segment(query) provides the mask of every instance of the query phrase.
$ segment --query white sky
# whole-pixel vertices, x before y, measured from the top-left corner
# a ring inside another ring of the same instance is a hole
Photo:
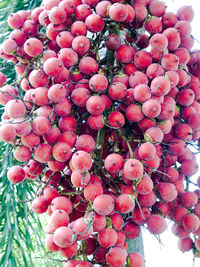
[[[146,230],[143,234],[144,239],[145,253],[145,258],[146,262],[145,267],[200,267],[200,259],[196,259],[193,266],[193,256],[191,252],[182,253],[177,246],[178,238],[172,234],[171,229],[172,223],[170,223],[167,231],[160,235],[161,240],[163,244],[163,246],[160,245],[157,239]],[[165,0],[166,5],[168,6],[167,11],[176,12],[178,8],[184,5],[191,5],[195,12],[195,17],[191,24],[192,24],[192,35],[200,41],[200,15],[199,17],[200,9],[200,0]],[[195,48],[200,48],[200,43],[195,42]]]

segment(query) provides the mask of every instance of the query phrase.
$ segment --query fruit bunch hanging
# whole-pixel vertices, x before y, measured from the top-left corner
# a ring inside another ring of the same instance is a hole
[[[13,156],[18,164],[9,168],[7,175],[9,181],[16,184],[31,180],[37,180],[39,184],[35,199],[32,203],[32,210],[39,214],[47,212],[49,216],[47,230],[46,246],[49,252],[58,251],[64,258],[63,266],[89,267],[93,265],[118,267],[123,266],[144,267],[144,257],[138,253],[132,252],[128,254],[126,238],[133,239],[138,237],[143,226],[155,235],[161,234],[167,227],[166,217],[174,222],[172,231],[179,238],[178,245],[179,249],[184,252],[193,249],[194,256],[200,256],[200,179],[194,182],[191,177],[197,172],[198,166],[193,147],[197,147],[200,134],[200,52],[192,49],[194,42],[191,32],[191,22],[194,16],[194,10],[189,6],[183,6],[175,14],[167,11],[164,3],[157,0],[114,1],[82,0],[44,0],[41,6],[29,11],[22,10],[9,16],[8,24],[13,30],[1,46],[0,57],[14,64],[17,75],[16,81],[7,81],[4,74],[0,72],[0,104],[5,107],[1,120],[0,133],[0,141],[11,144]]]

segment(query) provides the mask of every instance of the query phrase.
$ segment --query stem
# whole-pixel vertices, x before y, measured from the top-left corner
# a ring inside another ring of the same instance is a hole
[[[120,193],[120,189],[117,184],[117,181],[116,181],[112,178],[110,174],[106,174],[105,170],[102,168],[101,170],[102,174],[106,177],[114,184],[116,188],[114,188],[114,187],[110,185],[110,187],[112,187],[115,191],[117,187],[117,189]]]
[[[189,179],[186,175],[186,191],[189,191],[189,187],[190,183]]]
[[[82,240],[81,245],[81,250],[83,257],[84,261],[86,261],[87,263],[88,260],[86,252],[85,253],[87,246],[86,248],[86,244],[85,240]]]
[[[127,138],[125,137],[123,132],[119,129],[118,128],[118,133],[121,138],[125,141],[128,147],[130,155],[130,158],[135,158],[133,151],[129,142]]]
[[[105,129],[104,127],[100,129],[99,128],[96,140],[96,146],[94,151],[92,157],[94,160],[94,173],[99,176],[100,172],[102,168],[102,159],[104,143],[105,133]]]
[[[110,68],[114,66],[115,61],[114,52],[107,49],[106,52],[106,66],[108,66],[109,67],[107,71],[110,77],[109,81],[112,82],[113,77],[114,73],[112,72]],[[115,34],[119,35],[119,31],[118,26],[116,23],[110,23],[108,28],[109,34]]]
[[[77,191],[73,192],[61,192],[61,195],[74,196],[79,195],[84,192],[82,191]]]
[[[133,142],[141,143],[143,141],[140,139],[133,139]]]
[[[107,29],[106,28],[105,26],[104,28],[101,32],[97,37],[96,39],[97,43],[95,50],[96,50],[96,59],[98,62],[99,58],[99,54],[100,46],[102,41],[102,37],[103,37]]]

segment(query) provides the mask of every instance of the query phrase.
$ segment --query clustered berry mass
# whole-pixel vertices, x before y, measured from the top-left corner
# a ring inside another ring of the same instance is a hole
[[[191,22],[194,16],[194,10],[189,6],[184,6],[178,9],[177,13],[167,12],[165,4],[157,0],[113,1],[85,0],[44,0],[41,6],[27,11],[21,10],[8,16],[8,24],[12,30],[9,36],[2,44],[0,52],[1,58],[14,64],[17,77],[16,81],[7,81],[6,76],[0,72],[0,104],[4,106],[0,129],[0,140],[11,145],[15,164],[7,172],[7,179],[15,184],[36,180],[41,184],[32,203],[32,210],[39,214],[47,212],[49,216],[46,232],[46,247],[49,252],[59,252],[63,257],[63,267],[75,266],[79,267],[102,266],[119,267],[123,266],[144,267],[144,256],[135,252],[127,252],[127,239],[136,239],[144,226],[154,235],[159,235],[167,229],[167,219],[173,221],[172,231],[178,238],[178,248],[184,252],[192,249],[195,257],[200,257],[200,178],[195,181],[191,178],[199,169],[193,147],[197,147],[200,134],[200,51],[192,49],[194,42],[191,32]]]

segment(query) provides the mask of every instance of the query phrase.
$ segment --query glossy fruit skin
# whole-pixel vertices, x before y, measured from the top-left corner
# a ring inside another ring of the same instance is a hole
[[[120,62],[125,63],[131,63],[132,59],[133,60],[135,53],[135,51],[133,47],[129,45],[124,45],[126,44],[122,45],[121,45],[118,50],[117,49],[115,56],[116,54],[116,57]]]
[[[69,215],[72,209],[72,205],[71,201],[68,198],[60,196],[55,198],[54,198],[51,204],[51,209],[54,211],[58,209],[61,209],[65,211],[66,211]]]
[[[121,37],[120,39],[119,35],[115,34],[111,34],[109,35],[108,35],[106,40],[105,43],[106,47],[110,50],[112,51],[116,51],[121,45]]]
[[[135,159],[130,159],[126,161],[123,168],[123,171],[125,178],[132,180],[133,180],[137,179],[141,177],[143,173],[143,166],[140,161],[139,161]]]
[[[89,31],[95,33],[101,31],[104,27],[104,22],[100,15],[94,14],[89,15],[86,19],[85,22],[85,23]]]
[[[43,197],[39,197],[41,198],[35,199],[32,203],[32,208],[35,213],[40,214],[46,212],[48,208],[49,204],[48,201]]]
[[[138,237],[140,233],[140,227],[133,222],[129,221],[131,222],[128,222],[124,225],[122,229],[125,233],[127,238],[132,239],[134,239]]]
[[[102,195],[103,193],[103,189],[101,183],[97,181],[90,181],[84,188],[84,197],[89,201],[94,201],[95,199],[98,195]]]
[[[17,94],[16,89],[13,87],[9,85],[3,85],[5,86],[1,87],[0,98],[0,104],[4,106],[5,106],[8,101],[14,98],[14,96],[18,95]]]
[[[43,49],[43,46],[41,41],[35,38],[30,38],[25,42],[24,47],[25,51],[29,56],[34,57],[35,57],[41,54]]]
[[[62,227],[57,228],[55,232],[54,233],[53,238],[56,245],[60,247],[64,248],[70,245],[73,241],[73,234],[72,230],[68,227],[64,226],[60,226]]]
[[[200,225],[200,221],[198,217],[199,216],[197,216],[194,214],[190,214],[186,215],[183,219],[183,225],[184,229],[188,232],[196,232],[198,229]]]
[[[125,123],[125,118],[123,114],[117,111],[114,111],[109,115],[108,120],[110,126],[115,128],[119,128],[123,127],[123,126]]]
[[[1,126],[0,129],[0,137],[1,141],[6,142],[12,143],[14,140],[16,136],[16,131],[13,125],[9,124],[5,124]]]
[[[128,256],[130,260],[130,266],[135,267],[144,267],[144,262],[145,264],[144,259],[144,257],[139,253],[131,252],[133,253],[129,253]]]
[[[82,58],[80,61],[79,66],[80,71],[84,74],[90,74],[96,72],[98,70],[98,66],[96,60],[91,57],[84,57],[86,58]]]
[[[145,101],[142,106],[142,111],[144,115],[150,118],[153,118],[159,116],[161,112],[161,106],[159,102],[157,100],[153,99],[149,99]]]
[[[74,155],[73,153],[72,159],[72,162],[73,166],[76,170],[84,172],[85,171],[86,171],[90,169],[92,165],[92,160],[90,156],[87,152],[83,151],[79,150],[81,151],[77,151]]]
[[[86,108],[88,112],[92,115],[98,115],[102,114],[105,109],[105,105],[101,97],[99,96],[93,96],[89,97],[89,98],[86,103]]]
[[[1,117],[0,132],[0,140],[14,147],[12,153],[18,165],[10,167],[7,171],[8,181],[16,184],[33,180],[39,185],[36,191],[36,198],[32,203],[32,210],[38,214],[47,212],[48,218],[46,246],[49,252],[58,251],[64,260],[63,266],[91,267],[95,265],[119,267],[128,264],[134,267],[144,267],[144,257],[135,252],[127,254],[128,244],[126,238],[135,240],[141,233],[140,225],[144,225],[151,234],[159,235],[167,228],[166,218],[174,222],[172,232],[179,238],[178,247],[183,252],[193,249],[194,254],[199,248],[200,225],[199,180],[195,183],[193,175],[198,172],[198,160],[190,145],[199,146],[200,142],[200,55],[198,49],[193,49],[194,39],[191,35],[191,24],[194,14],[191,6],[184,6],[175,13],[166,11],[166,7],[161,0],[136,0],[132,2],[85,0],[44,0],[40,7],[25,11],[18,11],[9,16],[8,24],[14,30],[3,43],[0,52],[1,58],[12,63],[17,74],[16,81],[11,81],[0,71],[0,104],[5,108]]]
[[[108,81],[106,77],[104,75],[100,74],[95,74],[97,75],[92,75],[94,76],[90,79],[89,84],[91,90],[94,91],[100,92],[105,90],[106,89],[108,85]]]
[[[188,238],[180,239],[179,239],[178,243],[178,247],[182,252],[189,251],[191,248],[192,250],[192,245],[193,243],[191,238],[189,236]]]
[[[95,146],[95,142],[92,136],[88,135],[82,135],[78,137],[76,141],[76,146],[78,150],[83,150],[87,152],[87,153],[91,153],[94,150]]]
[[[154,234],[160,234],[166,230],[167,226],[165,219],[158,215],[153,215],[148,219],[147,224],[147,226],[150,232]]]
[[[24,103],[20,100],[11,100],[6,104],[5,108],[7,113],[10,118],[21,118],[25,115],[26,111],[26,107]]]
[[[124,163],[124,161],[122,157],[122,156],[119,155],[115,153],[111,154],[107,157],[106,158],[104,164],[104,165],[108,172],[113,173],[117,173],[121,170]]]
[[[127,19],[128,13],[126,6],[122,4],[116,3],[112,5],[109,9],[109,16],[115,21],[120,22],[125,21],[126,17]]]
[[[126,118],[130,121],[134,122],[138,122],[142,120],[144,117],[144,113],[142,111],[141,107],[136,104],[132,103],[134,104],[129,105],[127,109],[126,110]]]
[[[93,204],[94,209],[97,213],[98,214],[104,216],[111,214],[114,208],[114,203],[115,203],[113,198],[111,196],[104,194],[97,196],[94,201]]]
[[[170,183],[161,183],[163,182],[159,183],[158,188],[157,188],[160,194],[163,201],[165,202],[169,202],[173,201],[177,197],[177,193],[176,189],[174,185]]]
[[[105,247],[106,248],[112,247],[116,242],[117,240],[117,232],[113,229],[106,228],[104,229],[100,232],[98,236],[98,240],[101,246]]]
[[[123,214],[129,213],[130,212],[134,209],[135,205],[134,197],[133,199],[132,197],[127,194],[124,194],[120,195],[120,196],[116,198],[116,207],[117,211],[118,211]]]
[[[66,258],[71,257],[72,257],[76,254],[78,250],[78,246],[77,246],[76,242],[73,242],[71,245],[66,248],[61,248],[59,252],[63,257],[68,257]]]
[[[149,193],[153,190],[153,183],[151,178],[150,178],[148,174],[144,173],[144,174],[141,180],[136,187],[136,192],[140,194],[145,195]]]
[[[13,183],[17,184],[22,182],[23,181],[25,177],[25,173],[22,167],[18,166],[14,166],[10,168],[7,173],[8,180]]]
[[[110,266],[123,266],[126,261],[127,253],[123,248],[119,247],[114,247],[110,249],[109,249],[108,253],[106,255],[106,259]]]
[[[113,100],[124,99],[126,95],[126,89],[127,89],[125,85],[122,83],[120,82],[117,82],[113,83],[113,84],[109,86],[108,91],[109,97]]]

